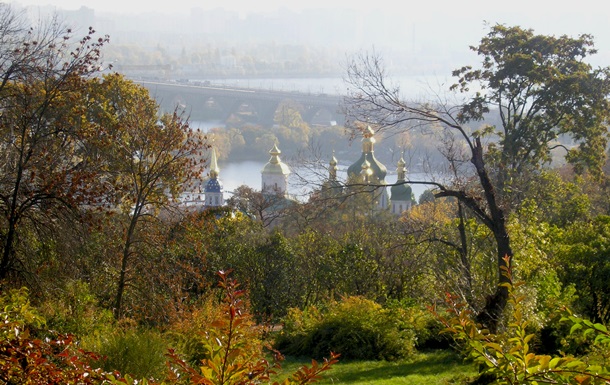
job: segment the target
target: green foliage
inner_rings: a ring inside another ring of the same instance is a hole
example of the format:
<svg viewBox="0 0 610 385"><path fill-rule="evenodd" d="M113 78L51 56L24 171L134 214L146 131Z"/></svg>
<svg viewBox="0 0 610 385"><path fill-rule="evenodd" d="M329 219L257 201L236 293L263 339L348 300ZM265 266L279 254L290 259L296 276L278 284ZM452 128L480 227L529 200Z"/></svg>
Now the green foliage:
<svg viewBox="0 0 610 385"><path fill-rule="evenodd" d="M205 354L198 367L193 367L171 349L164 356L162 352L167 348L160 332L138 328L127 320L122 320L121 328L106 336L100 336L97 347L103 356L79 349L72 335L56 335L47 331L48 337L44 339L32 338L29 325L44 326L44 320L30 304L27 289L15 290L0 295L0 316L3 321L0 325L0 383L15 384L115 384L163 384L167 385L188 384L224 385L251 384L270 380L283 357L275 351L273 361L269 363L262 339L263 330L255 325L242 290L238 290L238 284L222 272L220 286L226 295L217 313L210 317L214 319L198 332ZM274 385L308 384L320 381L322 373L330 369L337 361L338 355L331 353L329 358L322 363L312 360L311 366L303 366L279 383L273 381ZM167 356L167 373L162 369ZM126 374L122 375L117 369L121 369Z"/></svg>
<svg viewBox="0 0 610 385"><path fill-rule="evenodd" d="M555 238L556 228L548 223L545 219L553 220L547 214L546 208L530 199L526 199L518 210L512 214L508 224L512 241L516 249L512 269L523 280L529 284L520 288L525 297L521 304L522 310L529 323L530 327L539 330L547 329L545 333L553 329L555 334L562 329L557 323L558 319L556 315L557 309L563 306L572 306L577 297L573 285L569 282L561 279L560 274L563 269L558 266L552 252L555 246ZM557 338L564 337L557 334Z"/></svg>
<svg viewBox="0 0 610 385"><path fill-rule="evenodd" d="M138 378L162 378L165 371L165 353L168 347L163 335L154 330L129 326L127 321L109 334L98 336L96 343L89 343L102 358L94 363L108 372L115 371Z"/></svg>
<svg viewBox="0 0 610 385"><path fill-rule="evenodd" d="M587 356L588 362L606 366L605 370L608 371L607 365L610 361L610 333L605 325L599 323L595 323L583 318L576 316L567 309L562 312L561 320L570 326L570 335L573 336L581 337L591 343Z"/></svg>
<svg viewBox="0 0 610 385"><path fill-rule="evenodd" d="M523 206L530 207L535 206L540 216L544 218L546 223L562 227L575 222L589 219L591 211L591 200L589 196L582 191L587 186L582 177L577 176L570 180L566 177L562 177L559 170L541 170L533 179L518 192L522 196L523 202ZM594 185L593 181L589 181L589 184Z"/></svg>
<svg viewBox="0 0 610 385"><path fill-rule="evenodd" d="M292 309L284 319L284 326L276 342L276 347L284 353L291 355L321 357L333 351L348 359L380 359L391 360L406 357L413 353L416 338L411 316L407 311L399 307L383 308L379 304L361 297L347 297L340 301L328 303L325 307L310 306L304 310Z"/></svg>
<svg viewBox="0 0 610 385"><path fill-rule="evenodd" d="M30 305L27 289L14 289L0 294L0 384L50 384L54 385L73 384L102 384L107 374L99 369L93 369L89 362L98 358L95 354L80 349L71 335L48 332L45 338L36 338L34 331L45 324L44 318Z"/></svg>
<svg viewBox="0 0 610 385"><path fill-rule="evenodd" d="M610 262L607 256L607 251L610 247L610 216L600 216L588 222L578 222L564 228L556 230L553 241L556 261L563 266L560 276L563 282L567 284L573 284L580 299L574 304L576 311L581 312L594 321L607 324L610 320L610 282L608 278L610 274Z"/></svg>
<svg viewBox="0 0 610 385"><path fill-rule="evenodd" d="M579 168L587 167L599 176L605 157L605 151L608 135L605 124L608 118L608 68L595 69L584 60L596 52L592 36L584 34L577 37L535 35L533 31L516 26L494 25L478 45L470 48L482 57L481 68L463 67L452 72L459 82L451 88L467 92L472 86L479 86L488 92L479 93L461 108L458 119L463 122L480 120L491 108L502 109L503 117L501 125L492 129L500 139L499 146L490 149L490 154L499 160L500 187L519 187L510 183L512 177L517 178L531 166L536 167L552 158L550 152L560 135L567 134L579 145L569 149L567 160L574 163Z"/></svg>
<svg viewBox="0 0 610 385"><path fill-rule="evenodd" d="M31 304L29 298L29 291L26 287L18 289L11 289L0 292L0 322L4 325L2 339L9 339L14 332L5 326L10 324L14 328L16 333L21 329L30 328L40 328L46 324L46 320L39 313Z"/></svg>
<svg viewBox="0 0 610 385"><path fill-rule="evenodd" d="M501 333L492 333L476 323L470 310L454 296L447 294L446 303L449 316L444 316L434 310L433 312L445 327L447 332L458 342L472 360L480 365L482 374L492 379L494 384L531 384L550 383L573 384L607 384L610 380L610 370L600 365L594 365L583 359L568 355L553 356L536 353L532 347L532 341L536 335L529 332L529 321L524 317L522 303L525 297L517 293L520 283L506 284L509 291L509 305L511 310L506 330ZM607 331L603 325L593 323L571 316L570 320L573 322L572 331L584 328L586 333L596 333L595 342L607 346L609 341ZM511 271L505 270L505 274L512 281Z"/></svg>
<svg viewBox="0 0 610 385"><path fill-rule="evenodd" d="M52 293L53 295L46 298L44 302L39 305L40 310L44 315L47 320L47 325L51 329L74 334L82 338L99 333L108 332L114 323L112 312L106 309L101 308L96 297L91 293L89 285L82 281L69 281L64 288L55 288Z"/></svg>
<svg viewBox="0 0 610 385"><path fill-rule="evenodd" d="M423 191L419 198L419 202L417 203L421 204L433 202L435 198L434 195L434 191L431 189L427 189Z"/></svg>
<svg viewBox="0 0 610 385"><path fill-rule="evenodd" d="M385 303L384 307L393 311L399 312L402 316L400 322L405 328L409 328L413 331L414 335L413 339L415 343L414 347L418 350L425 351L433 349L449 349L451 340L448 336L442 333L442 327L431 313L425 307L418 304L413 300L404 299L402 300L390 300ZM413 356L410 353L408 357Z"/></svg>
<svg viewBox="0 0 610 385"><path fill-rule="evenodd" d="M221 307L222 316L211 323L208 329L200 331L200 339L206 352L206 358L202 359L200 367L196 369L184 361L171 349L168 355L169 359L170 372L166 381L169 384L190 384L223 385L260 383L262 381L269 381L283 358L279 353L274 353L274 360L270 363L264 350L265 346L260 341L262 329L255 326L244 297L245 292L239 289L237 282L233 279L229 278L227 273L219 272L220 281L219 285L225 294ZM313 383L319 381L321 373L329 369L337 360L338 355L330 353L330 357L321 364L314 360L311 367L302 367L283 381L284 385Z"/></svg>
<svg viewBox="0 0 610 385"><path fill-rule="evenodd" d="M300 297L296 283L298 278L294 275L295 255L289 242L280 232L274 232L264 242L255 249L247 266L242 266L241 274L247 275L247 287L255 314L261 315L269 319L278 318L284 315L287 308L298 305Z"/></svg>

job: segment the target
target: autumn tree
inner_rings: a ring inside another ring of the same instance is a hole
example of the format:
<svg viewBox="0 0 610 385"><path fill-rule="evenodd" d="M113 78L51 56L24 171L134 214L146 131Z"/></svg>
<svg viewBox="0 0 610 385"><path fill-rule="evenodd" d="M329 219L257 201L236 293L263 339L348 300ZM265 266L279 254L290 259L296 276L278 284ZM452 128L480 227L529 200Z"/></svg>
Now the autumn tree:
<svg viewBox="0 0 610 385"><path fill-rule="evenodd" d="M26 232L30 231L29 238L36 238L40 233L56 227L58 222L80 204L94 200L97 193L92 187L96 172L89 159L87 149L88 125L82 121L82 92L86 78L96 73L101 65L101 48L107 41L107 37L96 38L92 29L81 39L75 42L73 33L54 19L31 26L22 14L17 14L7 4L0 4L0 124L0 146L2 155L0 161L0 279L13 274L23 277L33 272L32 255L25 250Z"/></svg>
<svg viewBox="0 0 610 385"><path fill-rule="evenodd" d="M109 180L114 187L113 191L116 208L124 219L123 227L122 249L119 253L119 264L114 309L116 318L122 317L124 291L135 274L132 268L147 244L146 228L157 221L161 209L169 209L171 202L177 202L181 194L200 176L205 138L189 128L188 124L177 111L170 114L160 114L158 104L151 98L146 89L117 74L112 74L91 82L89 98L87 102L91 121L96 123L99 130L100 161L107 164Z"/></svg>
<svg viewBox="0 0 610 385"><path fill-rule="evenodd" d="M464 157L449 159L451 164L460 166L460 178L452 183L426 181L437 189L436 197L452 197L460 201L467 210L490 230L496 245L497 283L507 283L502 271L507 270L514 254L507 225L507 213L510 209L502 198L510 195L506 182L510 176L527 168L541 167L549 158L549 153L560 134L570 135L578 145L568 152L567 159L578 165L588 165L594 170L599 167L598 160L603 159L607 135L606 129L608 106L606 98L609 92L608 69L593 69L584 59L595 52L592 39L588 34L577 38L534 35L533 31L520 28L497 25L490 28L490 32L474 50L483 57L482 68L475 70L467 66L453 72L459 83L452 88L466 92L478 85L483 90L468 97L464 103L450 104L446 102L412 103L402 100L399 87L388 84L381 60L377 54L356 56L349 64L347 77L352 89L345 102L350 120L372 122L379 131L400 131L420 128L424 132L441 134L444 143L460 143ZM486 305L478 313L479 319L491 329L495 329L508 299L508 292L505 285L497 285L495 292L487 298ZM497 126L486 125L475 131L468 124L482 120L492 107L496 107L501 117L501 124Z"/></svg>
<svg viewBox="0 0 610 385"><path fill-rule="evenodd" d="M264 228L268 228L286 218L291 212L294 205L291 201L287 200L280 191L264 192L257 191L252 188L245 185L241 185L236 188L232 195L228 200L228 204L232 209L237 210L260 221Z"/></svg>

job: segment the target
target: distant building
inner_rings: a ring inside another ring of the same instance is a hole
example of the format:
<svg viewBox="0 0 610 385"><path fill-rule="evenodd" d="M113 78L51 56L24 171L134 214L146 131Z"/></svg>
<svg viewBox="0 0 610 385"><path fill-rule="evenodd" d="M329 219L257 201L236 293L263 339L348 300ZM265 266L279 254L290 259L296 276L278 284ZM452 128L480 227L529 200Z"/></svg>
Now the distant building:
<svg viewBox="0 0 610 385"><path fill-rule="evenodd" d="M387 209L389 200L387 191L385 178L387 174L387 168L379 161L375 158L374 151L374 145L376 141L374 137L374 132L369 125L363 134L362 145L362 152L361 157L348 168L347 173L349 183L360 183L374 187L373 196L375 206L379 209Z"/></svg>
<svg viewBox="0 0 610 385"><path fill-rule="evenodd" d="M329 169L328 178L323 184L320 195L325 198L337 197L345 194L350 188L351 183L355 189L370 186L373 208L377 210L388 210L394 214L399 215L411 209L414 201L411 187L407 184L405 162L402 156L397 165L397 182L391 186L389 195L386 182L387 168L374 156L374 132L369 126L363 135L362 144L362 153L359 159L347 168L348 182L347 187L337 179L337 160L334 154L329 162ZM269 152L270 158L261 171L261 192L267 212L279 212L297 203L289 194L288 178L291 173L290 167L280 159L281 151L275 143L273 147ZM225 204L223 197L223 186L219 176L220 171L217 164L216 150L212 148L210 164L209 179L204 183L205 208L221 206Z"/></svg>
<svg viewBox="0 0 610 385"><path fill-rule="evenodd" d="M329 163L329 175L327 180L323 183L322 190L322 196L326 198L341 196L344 192L343 183L337 180L337 165L338 163L333 151L333 155Z"/></svg>
<svg viewBox="0 0 610 385"><path fill-rule="evenodd" d="M282 162L279 156L281 152L275 144L274 147L269 151L271 158L261 171L261 178L262 192L265 193L279 195L286 197L288 196L288 177L291 172L289 166Z"/></svg>
<svg viewBox="0 0 610 385"><path fill-rule="evenodd" d="M392 213L399 215L406 211L410 210L412 206L414 198L413 199L412 189L406 182L406 172L404 159L401 157L397 165L397 181L391 188L390 208Z"/></svg>
<svg viewBox="0 0 610 385"><path fill-rule="evenodd" d="M222 182L219 178L219 173L220 171L217 164L217 159L216 152L214 147L212 147L212 152L211 156L209 178L204 187L205 201L205 207L218 207L224 205L223 188Z"/></svg>

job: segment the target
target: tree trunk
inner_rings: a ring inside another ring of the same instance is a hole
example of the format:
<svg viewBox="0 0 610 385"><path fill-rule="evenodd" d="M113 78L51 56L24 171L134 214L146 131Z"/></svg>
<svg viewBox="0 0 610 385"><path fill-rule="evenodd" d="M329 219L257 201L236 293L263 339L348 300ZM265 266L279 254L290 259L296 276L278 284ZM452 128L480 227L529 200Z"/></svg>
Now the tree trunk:
<svg viewBox="0 0 610 385"><path fill-rule="evenodd" d="M5 279L7 276L11 267L12 260L14 257L14 247L18 218L19 218L17 204L18 197L20 192L23 170L24 148L20 148L17 172L13 189L8 215L8 229L3 243L2 258L0 262L0 280Z"/></svg>
<svg viewBox="0 0 610 385"><path fill-rule="evenodd" d="M16 225L15 220L11 217L9 220L8 230L3 242L2 259L0 262L0 280L5 279L8 275L9 271L11 267L11 261L13 257L14 249L15 231Z"/></svg>
<svg viewBox="0 0 610 385"><path fill-rule="evenodd" d="M489 296L486 301L486 305L477 316L477 321L492 332L496 332L503 312L508 302L508 288L505 284L510 282L509 272L512 260L513 254L510 244L510 238L506 226L506 220L504 212L498 204L496 192L487 172L485 168L483 156L483 149L480 139L476 137L472 152L473 154L472 161L477 171L481 185L483 189L489 212L490 227L497 245L498 284L493 295Z"/></svg>
<svg viewBox="0 0 610 385"><path fill-rule="evenodd" d="M460 236L460 245L459 250L461 266L461 272L466 282L466 301L472 305L472 275L470 262L468 259L468 247L466 231L465 226L465 216L463 207L461 202L458 199L458 215L459 219L458 228Z"/></svg>
<svg viewBox="0 0 610 385"><path fill-rule="evenodd" d="M115 299L115 303L113 311L115 319L120 319L122 316L122 302L126 279L126 269L127 265L128 251L125 249L122 255L121 268L117 288L117 293Z"/></svg>
<svg viewBox="0 0 610 385"><path fill-rule="evenodd" d="M138 203L131 218L129 228L128 228L123 249L121 263L121 267L117 286L117 290L113 312L116 319L120 319L123 315L122 308L123 296L127 280L126 273L127 273L128 261L131 251L130 252L136 225L138 221L141 208Z"/></svg>

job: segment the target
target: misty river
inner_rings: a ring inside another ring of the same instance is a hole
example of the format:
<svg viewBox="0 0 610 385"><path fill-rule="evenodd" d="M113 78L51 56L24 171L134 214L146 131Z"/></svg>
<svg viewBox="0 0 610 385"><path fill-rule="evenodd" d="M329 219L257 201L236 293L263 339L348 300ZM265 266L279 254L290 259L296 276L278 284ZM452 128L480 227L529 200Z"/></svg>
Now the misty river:
<svg viewBox="0 0 610 385"><path fill-rule="evenodd" d="M265 89L283 91L295 91L309 93L345 94L347 87L343 79L338 78L264 78L218 79L211 81L212 84L259 89ZM261 171L267 160L262 161L255 161L225 162L219 164L220 172L220 178L224 186L224 196L227 200L235 188L241 185L245 185L257 189L261 188ZM435 76L405 76L396 78L396 84L400 85L404 96L410 98L420 98L435 92L440 92L439 88L447 88L448 80ZM297 170L289 177L289 193L300 199L305 199L305 194L315 188L320 182L320 175L326 175L326 170L313 171L307 170ZM205 132L214 127L224 127L224 122L216 121L191 121L191 127L198 128ZM388 172L386 183L390 184L396 182L396 175L392 165L386 165ZM429 187L422 185L411 185L416 199ZM338 176L339 180L345 180L348 164L344 165L339 164ZM310 186L304 186L297 174L307 179L308 172L312 174ZM423 180L423 175L410 174L406 177L416 180Z"/></svg>

